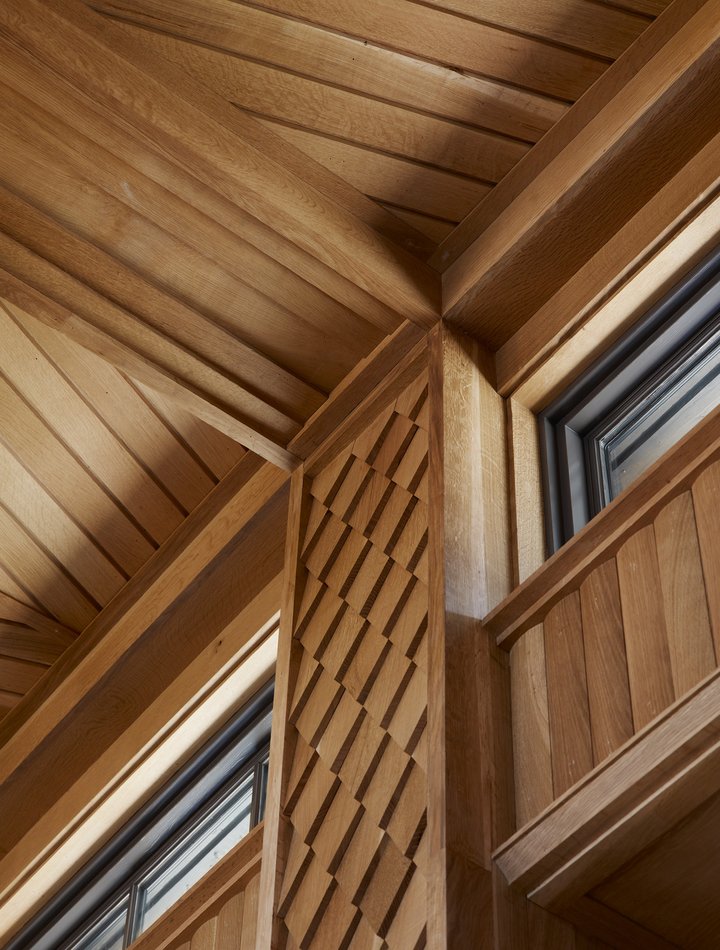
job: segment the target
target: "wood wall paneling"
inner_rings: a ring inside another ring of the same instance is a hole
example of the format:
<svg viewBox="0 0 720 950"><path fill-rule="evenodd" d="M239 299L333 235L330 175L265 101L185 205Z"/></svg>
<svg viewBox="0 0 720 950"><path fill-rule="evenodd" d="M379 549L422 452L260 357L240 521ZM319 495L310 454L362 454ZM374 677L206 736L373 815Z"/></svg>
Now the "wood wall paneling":
<svg viewBox="0 0 720 950"><path fill-rule="evenodd" d="M713 541L708 538L715 514L703 520L718 475L717 440L706 440L713 430L712 420L697 428L695 437L702 450L679 479L672 476L674 460L671 453L646 475L646 491L638 494L644 505L622 522L611 546L595 546L595 555L580 569L570 550L582 540L570 541L567 554L560 553L552 560L573 565L549 599L539 598L536 609L525 609L517 634L504 640L511 647L516 791L516 806L520 823L529 821L548 805L548 776L552 774L552 798L556 800L718 669L710 617L716 584ZM613 520L612 505L586 532L590 539L594 527L602 536L602 519ZM526 590L555 570L551 560L537 572ZM508 598L507 606L522 594L522 587Z"/></svg>
<svg viewBox="0 0 720 950"><path fill-rule="evenodd" d="M419 848L427 820L426 703L427 582L421 560L427 544L427 502L417 493L427 466L427 434L419 422L427 395L423 377L402 393L368 428L312 478L294 475L294 516L289 534L284 632L272 749L267 841L275 840L263 858L259 945L349 945L353 941L384 940L388 946L415 946L425 930L426 872ZM278 915L272 925L270 908Z"/></svg>

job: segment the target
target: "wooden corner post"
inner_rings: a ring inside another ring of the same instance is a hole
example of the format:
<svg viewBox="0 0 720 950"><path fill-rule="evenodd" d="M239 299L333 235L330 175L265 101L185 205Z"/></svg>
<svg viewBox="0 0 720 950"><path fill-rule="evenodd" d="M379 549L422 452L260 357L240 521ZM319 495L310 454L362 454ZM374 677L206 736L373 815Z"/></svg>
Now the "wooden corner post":
<svg viewBox="0 0 720 950"><path fill-rule="evenodd" d="M503 401L493 387L493 360L480 344L439 324L431 333L429 379L430 423L429 626L430 647L428 713L430 744L428 825L430 849L428 945L432 950L461 947L490 948L494 940L491 851L512 832L513 813L509 675L507 660L479 621L511 588L511 568L505 411Z"/></svg>

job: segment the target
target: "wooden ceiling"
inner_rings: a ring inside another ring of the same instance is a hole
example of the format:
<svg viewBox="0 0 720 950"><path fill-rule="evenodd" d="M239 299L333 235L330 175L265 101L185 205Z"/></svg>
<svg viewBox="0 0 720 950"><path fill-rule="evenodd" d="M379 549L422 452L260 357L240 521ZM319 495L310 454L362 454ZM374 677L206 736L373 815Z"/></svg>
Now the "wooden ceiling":
<svg viewBox="0 0 720 950"><path fill-rule="evenodd" d="M363 0L267 0L261 4L220 0L92 0L93 12L75 0L8 0L0 10L0 340L0 714L12 707L243 455L242 443L287 468L308 450L303 438L332 394L343 412L347 381L374 382L366 359L384 348L396 362L440 315L438 274L426 263L464 217L481 202L667 5L665 0L483 0Z"/></svg>
<svg viewBox="0 0 720 950"><path fill-rule="evenodd" d="M174 61L218 94L422 232L438 244L492 189L666 6L669 0L630 0L616 4L583 0L442 0L369 0L341 3L330 0L268 0L254 4L232 0L88 0L94 8L129 25L127 34L149 51Z"/></svg>
<svg viewBox="0 0 720 950"><path fill-rule="evenodd" d="M237 443L118 372L110 364L9 304L0 305L0 626L0 710L10 709L181 523L246 451Z"/></svg>

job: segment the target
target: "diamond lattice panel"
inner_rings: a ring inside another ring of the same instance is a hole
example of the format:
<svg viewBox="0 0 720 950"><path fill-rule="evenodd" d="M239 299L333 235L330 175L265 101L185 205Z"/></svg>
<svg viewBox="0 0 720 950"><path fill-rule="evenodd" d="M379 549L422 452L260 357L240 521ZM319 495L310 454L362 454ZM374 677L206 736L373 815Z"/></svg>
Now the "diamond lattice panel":
<svg viewBox="0 0 720 950"><path fill-rule="evenodd" d="M284 807L292 832L278 909L288 930L288 946L334 948L386 947L407 950L425 945L427 888L423 854L427 796L427 463L427 378L422 378L408 388L351 446L312 481L312 507L300 554L307 573L295 637L301 648L289 717L298 733Z"/></svg>

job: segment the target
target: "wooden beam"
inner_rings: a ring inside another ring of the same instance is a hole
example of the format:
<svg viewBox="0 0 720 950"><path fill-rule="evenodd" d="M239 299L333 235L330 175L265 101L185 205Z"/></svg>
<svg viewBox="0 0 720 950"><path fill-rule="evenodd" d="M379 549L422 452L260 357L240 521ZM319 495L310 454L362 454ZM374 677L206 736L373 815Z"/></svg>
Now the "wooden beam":
<svg viewBox="0 0 720 950"><path fill-rule="evenodd" d="M509 670L507 661L480 622L487 609L508 593L511 584L505 417L504 405L491 383L492 360L477 342L457 334L442 324L432 332L430 355L430 510L428 731L435 765L428 771L429 897L428 945L439 950L456 946L491 947L493 939L491 850L511 833L513 824Z"/></svg>
<svg viewBox="0 0 720 950"><path fill-rule="evenodd" d="M3 847L15 842L67 786L80 762L87 763L153 700L214 635L215 628L223 626L280 571L288 475L248 454L75 642L22 703L0 722L0 807L7 816L12 802L14 820L3 824ZM44 781L33 781L34 769L45 775ZM116 695L117 703L108 703L107 695Z"/></svg>
<svg viewBox="0 0 720 950"><path fill-rule="evenodd" d="M720 68L720 3L716 0L675 6L649 30L650 40L641 41L639 55L631 49L598 84L599 91L580 101L561 123L538 164L532 161L532 177L518 170L515 180L523 187L511 186L491 205L495 213L490 217L478 212L476 230L462 228L467 240L464 249L443 272L443 312L450 322L482 339L494 349L502 344L641 208L705 145L720 121L720 102L715 94Z"/></svg>
<svg viewBox="0 0 720 950"><path fill-rule="evenodd" d="M549 404L570 382L657 302L717 245L720 197L720 135L716 135L680 171L549 299L495 354L499 392L513 397L535 412Z"/></svg>
<svg viewBox="0 0 720 950"><path fill-rule="evenodd" d="M277 575L255 600L248 604L147 708L80 774L76 774L74 783L50 805L18 843L0 861L0 939L7 939L18 930L137 810L157 793L185 760L194 754L271 676L277 648L277 607L282 579ZM189 907L173 913L172 920L162 919L154 937L164 935L181 919L186 926L186 912L197 907L193 898ZM224 880L231 865L219 874ZM44 781L42 774L34 776L36 781Z"/></svg>
<svg viewBox="0 0 720 950"><path fill-rule="evenodd" d="M304 589L305 573L300 554L311 505L310 487L301 467L292 474L285 554L275 692L271 732L271 742L265 817L265 832L260 883L257 939L256 946L260 950L270 950L279 946L280 928L277 911L292 829L282 809L292 765L297 733L288 720L298 672L300 648L293 635L298 618Z"/></svg>

